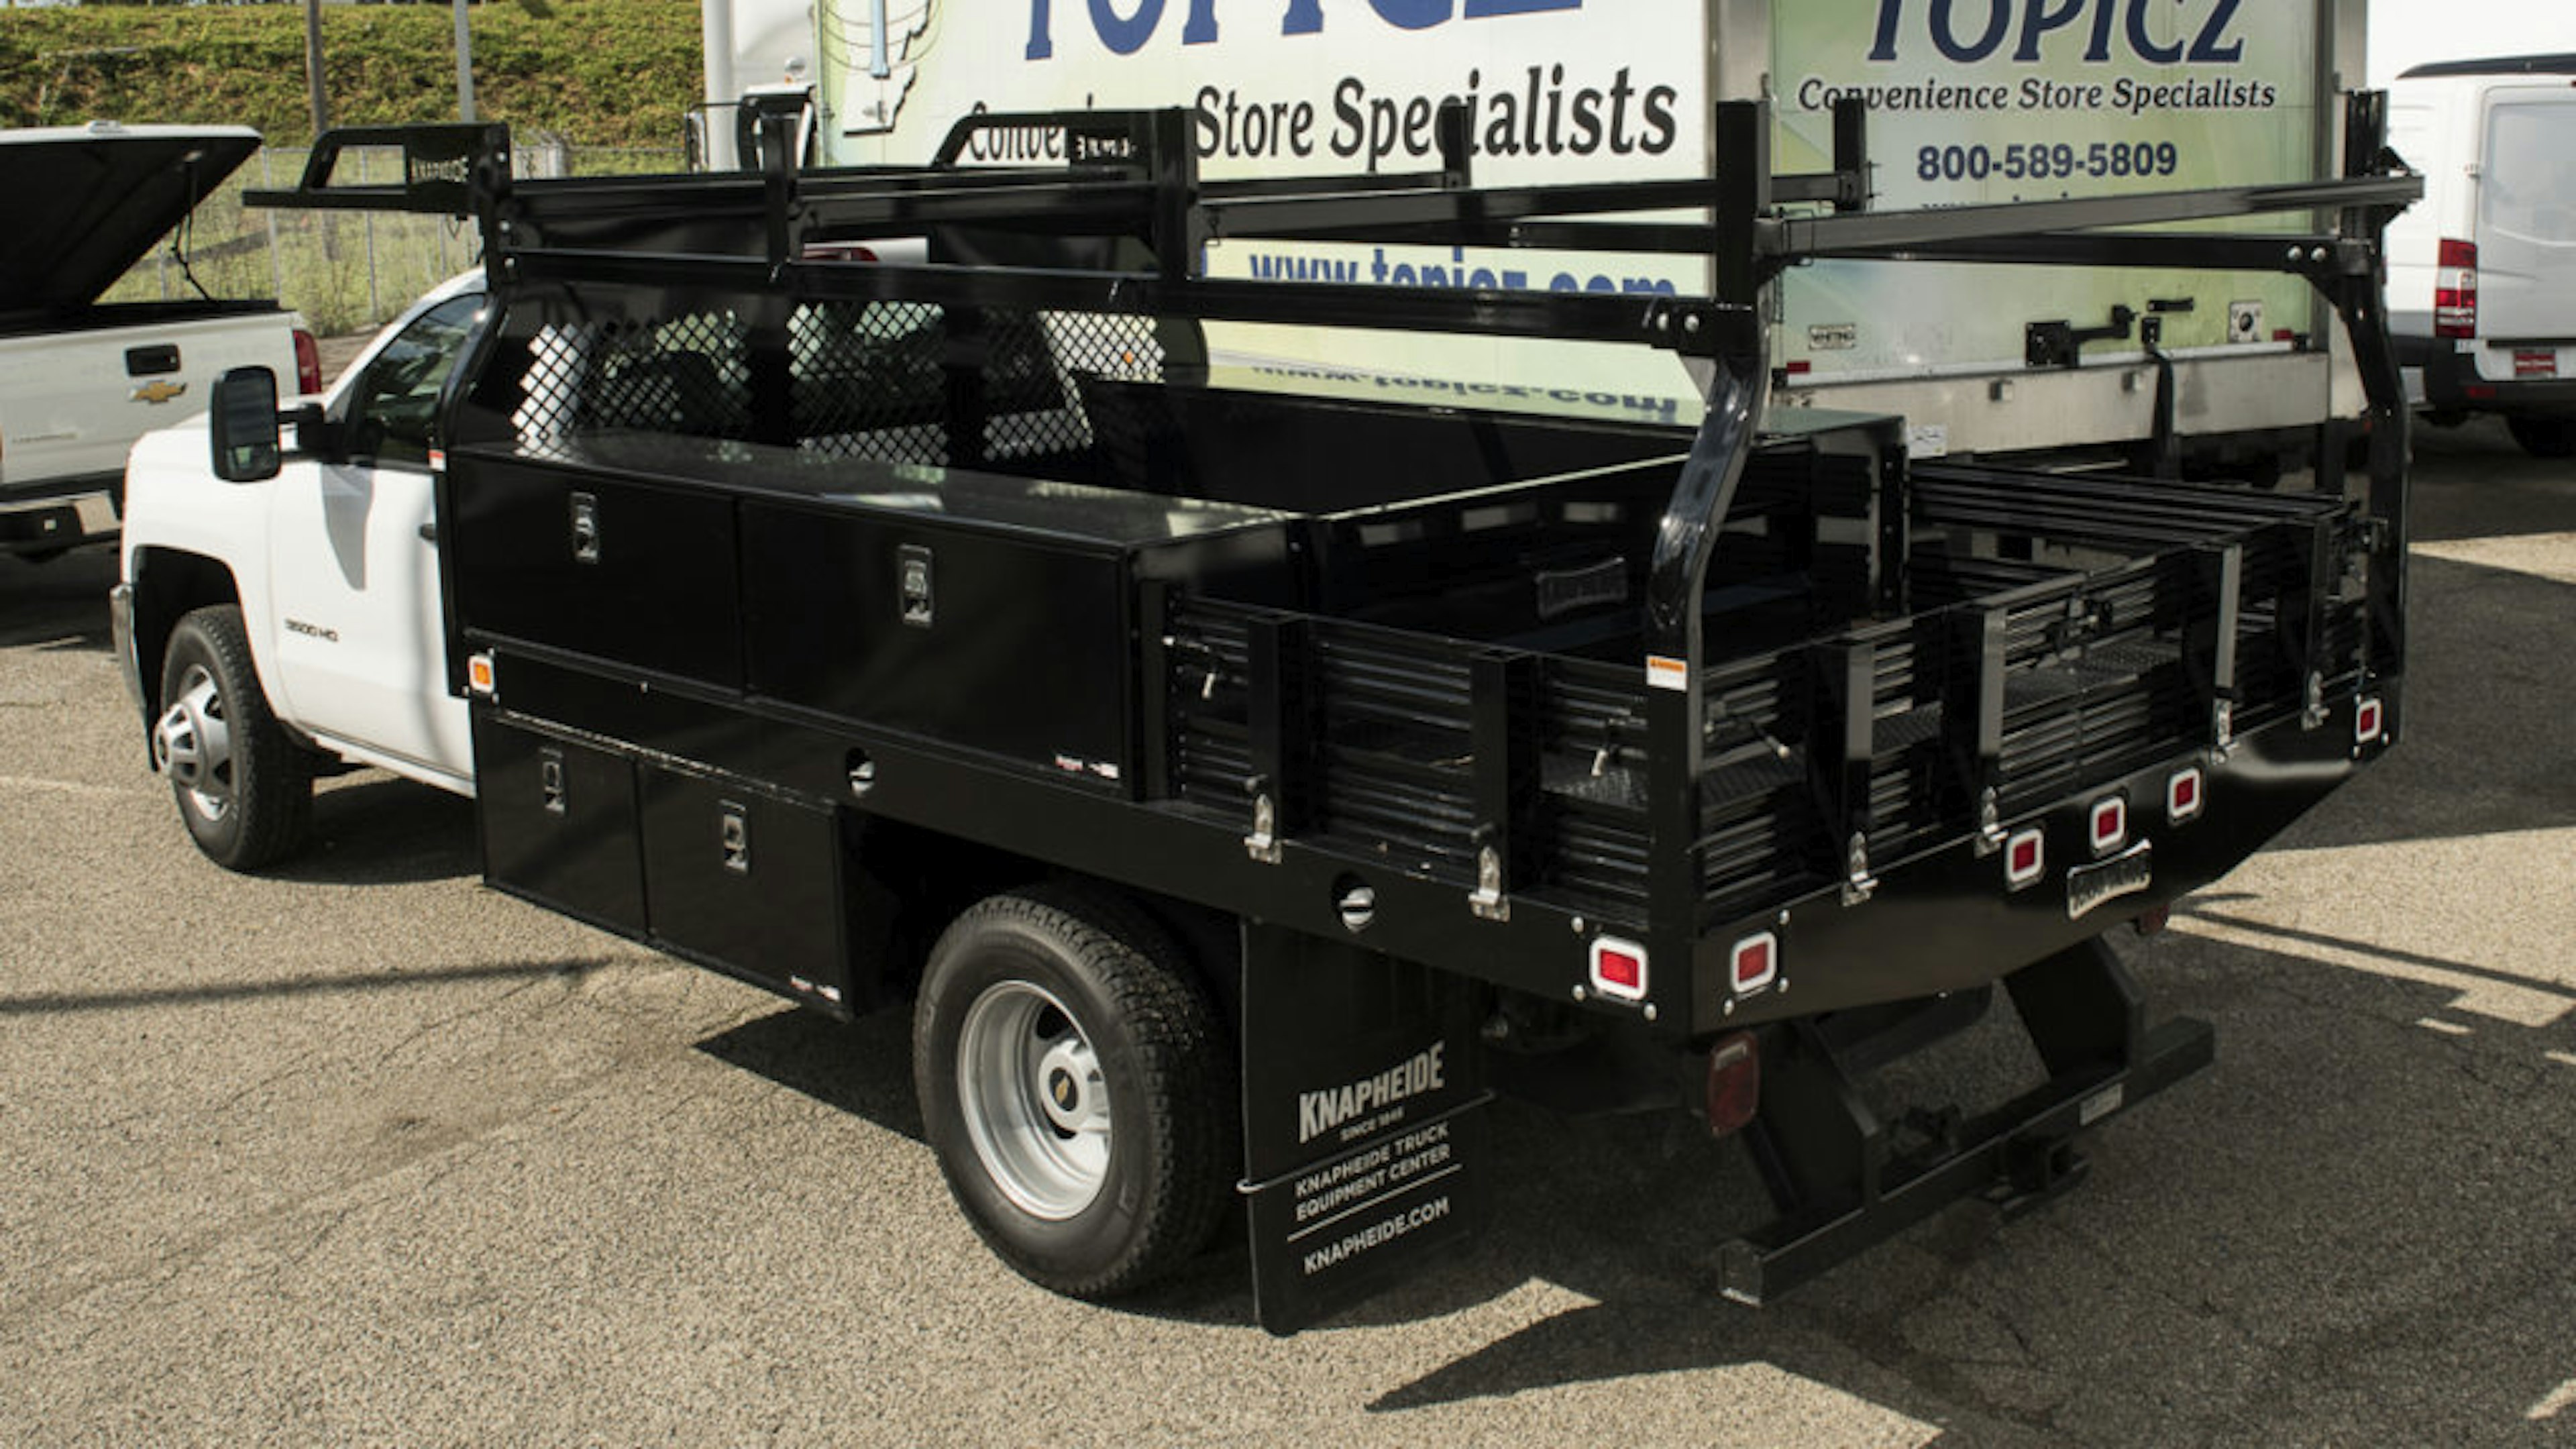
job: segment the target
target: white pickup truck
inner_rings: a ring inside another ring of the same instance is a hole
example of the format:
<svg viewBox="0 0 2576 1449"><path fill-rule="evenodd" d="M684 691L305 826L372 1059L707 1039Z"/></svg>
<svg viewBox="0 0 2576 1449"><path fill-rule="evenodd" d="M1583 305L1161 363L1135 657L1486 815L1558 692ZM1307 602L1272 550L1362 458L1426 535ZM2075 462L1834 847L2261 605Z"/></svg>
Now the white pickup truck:
<svg viewBox="0 0 2576 1449"><path fill-rule="evenodd" d="M258 148L259 134L243 127L127 126L102 121L83 126L0 131L0 186L14 200L10 227L0 238L0 552L43 558L116 531L122 463L138 435L203 406L214 379L235 366L265 366L319 388L315 342L274 301L188 300L102 303L98 299Z"/></svg>
<svg viewBox="0 0 2576 1449"><path fill-rule="evenodd" d="M304 841L315 774L344 764L377 766L463 795L473 792L467 705L447 688L434 501L438 399L483 316L482 273L456 277L417 302L379 335L323 397L304 406L294 453L275 477L257 483L224 483L211 474L206 417L143 437L128 466L121 581L112 595L118 654L149 724L154 765L170 778L184 823L210 859L245 871L281 861Z"/></svg>

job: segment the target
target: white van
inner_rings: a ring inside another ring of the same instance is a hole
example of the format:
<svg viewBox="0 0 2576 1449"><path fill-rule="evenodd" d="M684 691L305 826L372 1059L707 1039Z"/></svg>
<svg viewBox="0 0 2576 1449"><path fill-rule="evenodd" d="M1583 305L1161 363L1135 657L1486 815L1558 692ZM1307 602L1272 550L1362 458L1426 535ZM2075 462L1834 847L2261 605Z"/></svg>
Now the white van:
<svg viewBox="0 0 2576 1449"><path fill-rule="evenodd" d="M2388 300L2392 333L2406 368L2410 397L2435 424L2455 423L2476 412L2502 413L2515 439L2536 457L2576 456L2576 53L2427 64L2405 71L2391 87L2390 144L2425 177L2426 195L2388 230Z"/></svg>

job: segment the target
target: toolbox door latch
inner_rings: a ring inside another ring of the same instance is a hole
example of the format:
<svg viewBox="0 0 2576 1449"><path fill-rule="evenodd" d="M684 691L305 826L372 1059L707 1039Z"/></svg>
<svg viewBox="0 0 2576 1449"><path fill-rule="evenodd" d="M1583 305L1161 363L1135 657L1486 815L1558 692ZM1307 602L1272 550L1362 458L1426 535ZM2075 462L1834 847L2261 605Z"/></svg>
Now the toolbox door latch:
<svg viewBox="0 0 2576 1449"><path fill-rule="evenodd" d="M719 806L719 837L723 868L731 873L747 875L751 868L751 860L747 811L743 805L732 802L721 802Z"/></svg>
<svg viewBox="0 0 2576 1449"><path fill-rule="evenodd" d="M569 500L569 526L572 557L578 564L595 565L601 561L601 542L596 495L586 492L573 492Z"/></svg>
<svg viewBox="0 0 2576 1449"><path fill-rule="evenodd" d="M924 545L903 545L898 552L901 618L904 625L926 629L932 627L935 618L933 560L932 551Z"/></svg>

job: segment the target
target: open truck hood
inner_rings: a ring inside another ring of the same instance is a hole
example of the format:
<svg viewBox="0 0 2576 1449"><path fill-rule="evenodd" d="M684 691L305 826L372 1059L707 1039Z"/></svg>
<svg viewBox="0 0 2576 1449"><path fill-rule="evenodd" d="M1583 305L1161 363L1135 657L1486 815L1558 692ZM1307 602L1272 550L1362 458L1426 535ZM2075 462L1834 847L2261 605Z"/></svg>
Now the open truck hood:
<svg viewBox="0 0 2576 1449"><path fill-rule="evenodd" d="M0 233L0 313L73 312L92 303L260 146L260 134L245 127L136 126L96 121L84 126L0 131L0 192L16 220Z"/></svg>

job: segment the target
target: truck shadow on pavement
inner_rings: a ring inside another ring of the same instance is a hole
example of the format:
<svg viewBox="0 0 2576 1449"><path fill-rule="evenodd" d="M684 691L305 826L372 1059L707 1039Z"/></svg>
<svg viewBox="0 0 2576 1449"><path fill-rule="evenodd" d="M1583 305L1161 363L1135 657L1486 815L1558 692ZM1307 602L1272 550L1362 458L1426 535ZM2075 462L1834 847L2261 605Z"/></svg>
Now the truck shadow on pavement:
<svg viewBox="0 0 2576 1449"><path fill-rule="evenodd" d="M480 875L481 866L471 800L375 770L323 783L316 795L311 845L305 852L270 874L274 879L307 884L374 885L421 883Z"/></svg>
<svg viewBox="0 0 2576 1449"><path fill-rule="evenodd" d="M2459 989L2177 934L2125 947L2161 1015L2183 1011L2218 1023L2218 1066L2087 1136L2092 1178L2069 1196L2010 1223L1985 1204L1967 1201L1758 1311L1725 1302L1716 1291L1718 1248L1771 1211L1741 1149L1663 1116L1577 1123L1506 1102L1495 1107L1494 1216L1466 1255L1311 1331L1315 1335L1424 1323L1533 1293L1532 1322L1371 1400L1382 1414L1642 1375L1708 1370L1778 1370L1928 1423L2026 1430L2030 1442L2513 1442L2576 1371L2564 1324L2576 1308L2576 1211L2562 1187L2576 1148L2576 988L2507 978L2561 1010L2540 1027L2462 1014ZM910 1079L909 1013L891 1008L846 1027L788 1010L700 1042L706 1054L920 1141ZM1252 1321L1240 1226L1180 1280L1112 1310L1223 1328ZM2000 1012L1928 1076L2027 1050ZM2475 964L2424 961L2391 966L2477 979Z"/></svg>
<svg viewBox="0 0 2576 1449"><path fill-rule="evenodd" d="M426 986L497 980L581 979L617 963L612 957L403 968L400 972L310 974L189 986L156 986L125 991L39 992L0 996L0 1017L56 1015L207 1004L297 996L328 996L390 990L416 990Z"/></svg>
<svg viewBox="0 0 2576 1449"><path fill-rule="evenodd" d="M2029 1431L2030 1443L2515 1443L2541 1433L2576 1384L2576 1346L2564 1328L2576 1306L2576 1213L2563 1186L2576 1126L2576 989L2521 981L2559 1008L2542 1027L2462 1014L2457 990L2197 939L2141 953L2155 1011L2204 1015L2219 1026L2218 1065L2088 1136L2093 1176L2072 1194L2012 1223L1971 1201L1756 1311L1717 1296L1714 1249L1764 1204L1734 1149L1664 1142L1635 1122L1600 1130L1502 1117L1496 1219L1470 1259L1341 1323L1436 1317L1541 1280L1594 1301L1559 1310L1376 1398L1372 1410L1396 1412L1635 1375L1767 1365L1988 1442L1960 1413Z"/></svg>
<svg viewBox="0 0 2576 1449"><path fill-rule="evenodd" d="M2417 463L2415 515L2410 521L2410 537L2419 543L2576 532L2576 460L2531 458L2512 442L2499 419L2481 419L2449 430L2418 422L2412 434Z"/></svg>
<svg viewBox="0 0 2576 1449"><path fill-rule="evenodd" d="M911 1078L910 1010L897 1004L845 1024L794 1006L754 1020L697 1043L701 1052L918 1143L926 1141Z"/></svg>

